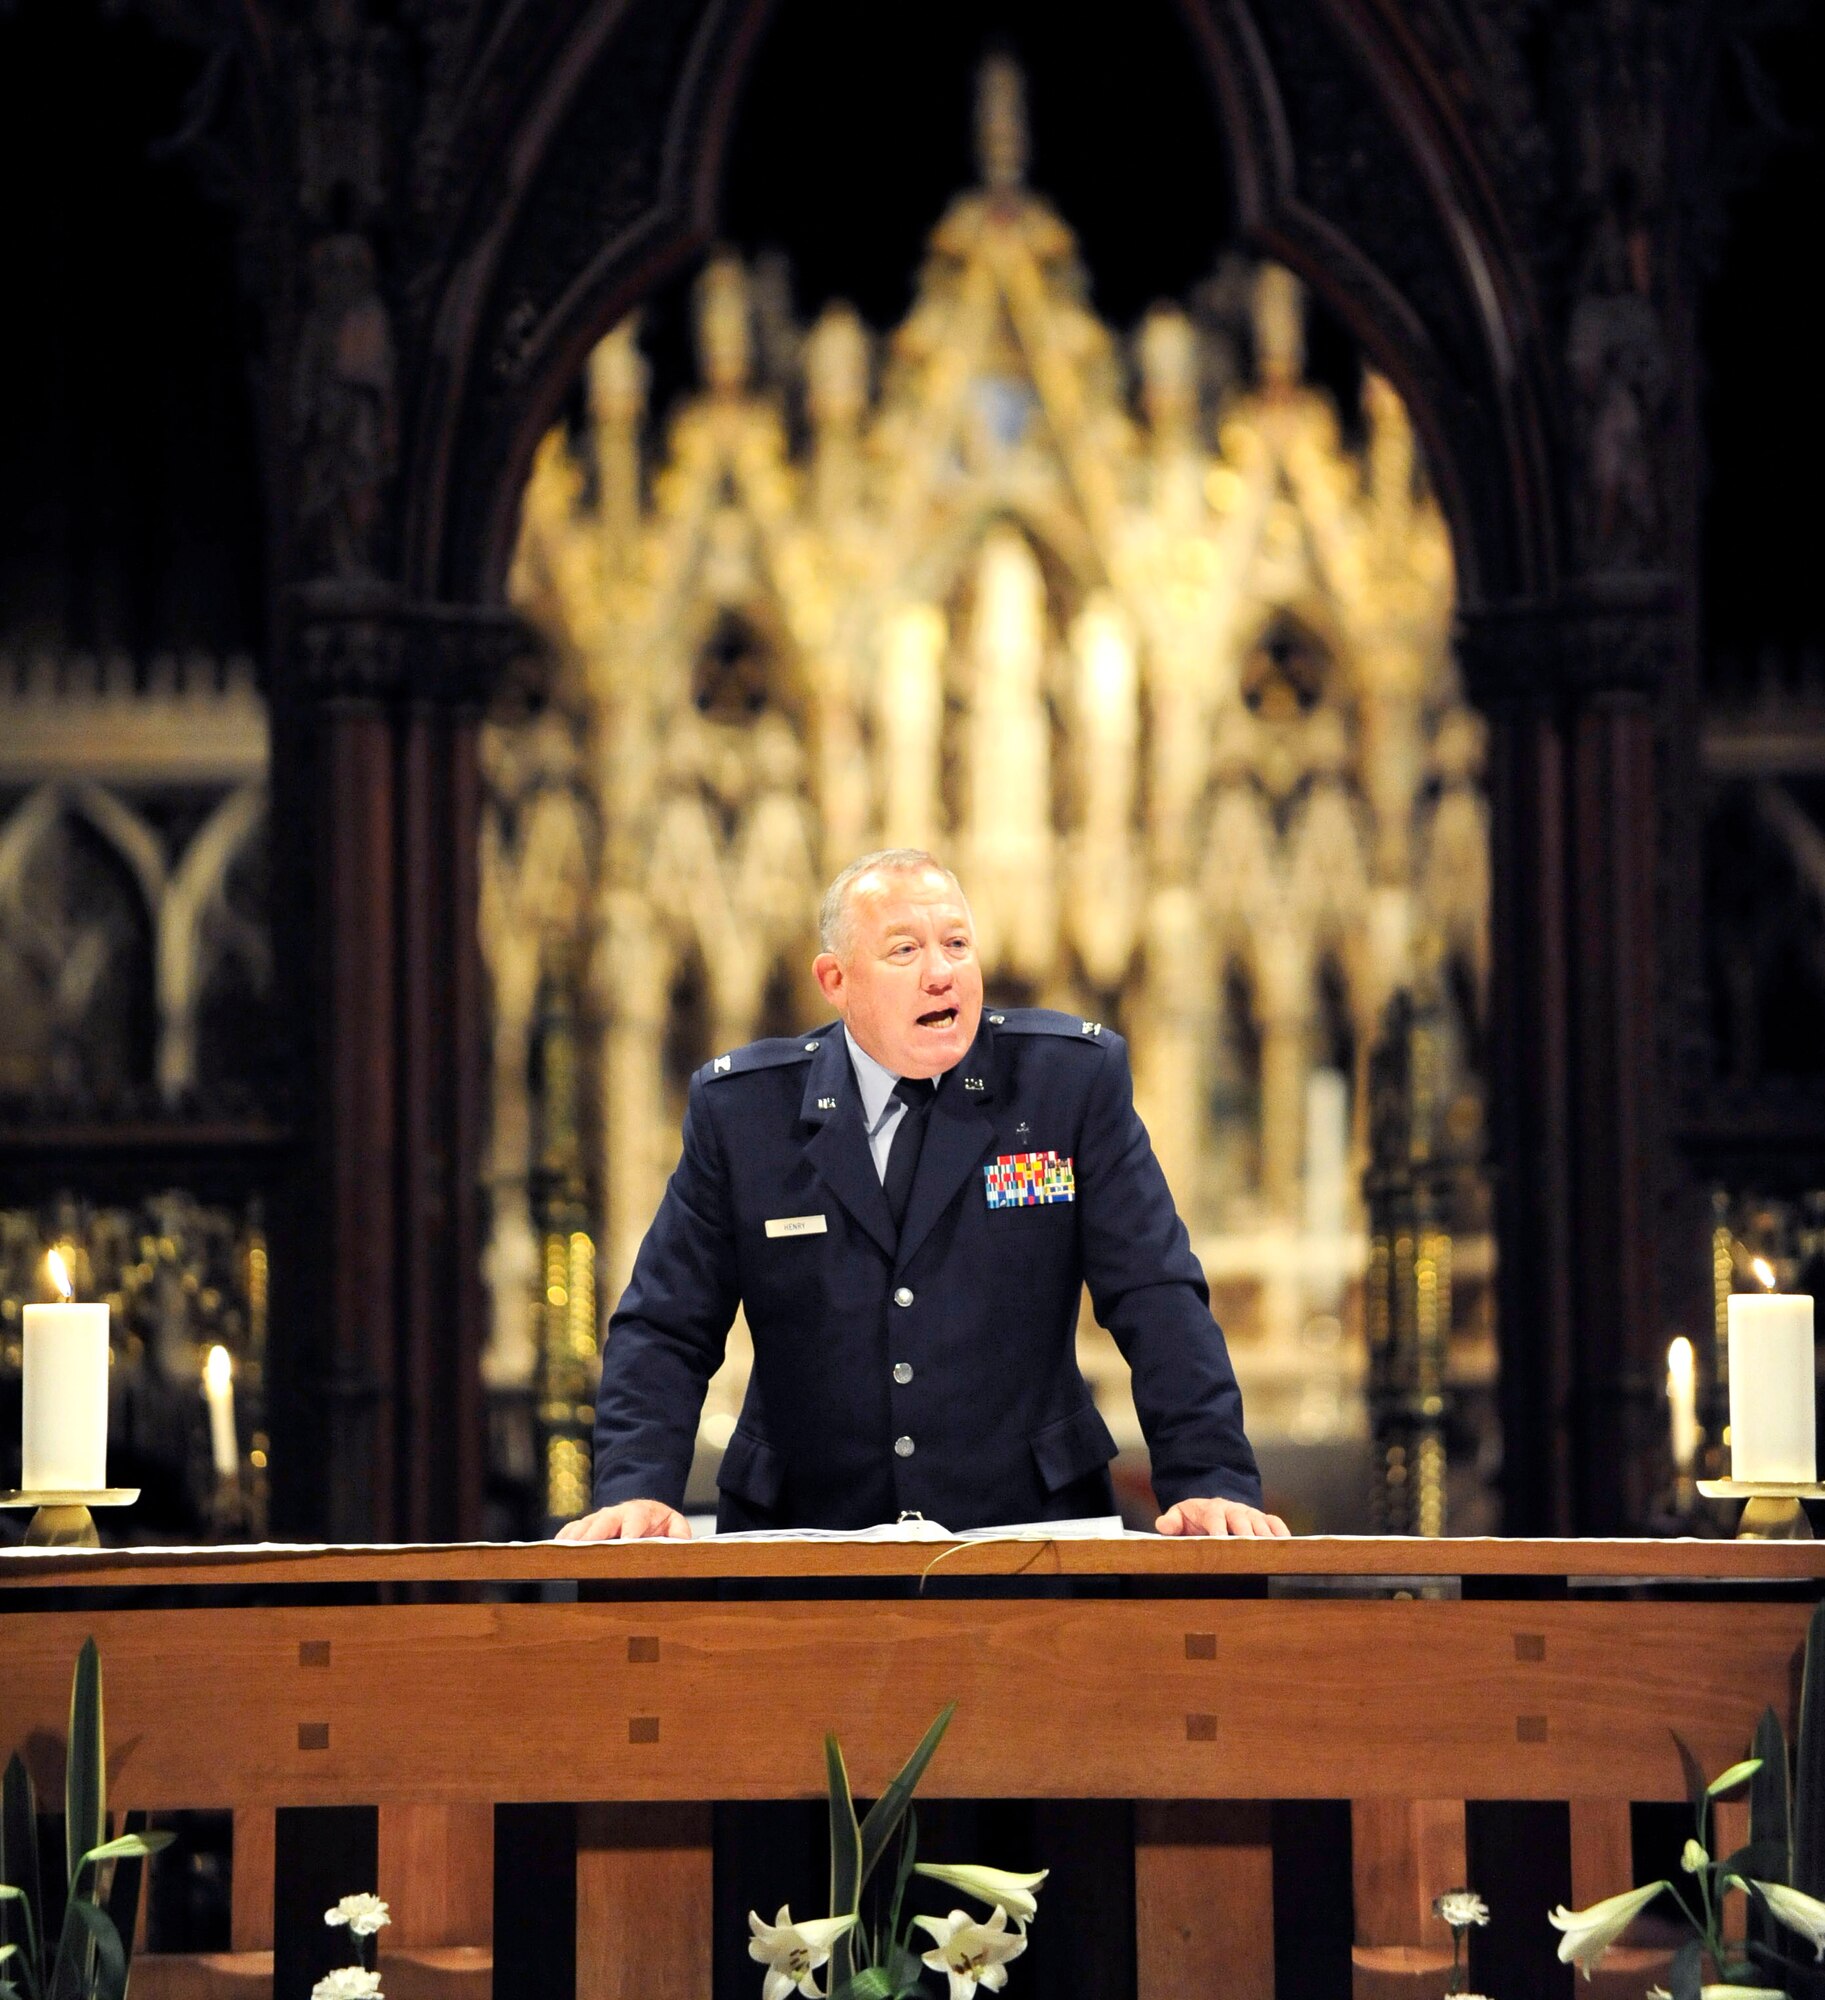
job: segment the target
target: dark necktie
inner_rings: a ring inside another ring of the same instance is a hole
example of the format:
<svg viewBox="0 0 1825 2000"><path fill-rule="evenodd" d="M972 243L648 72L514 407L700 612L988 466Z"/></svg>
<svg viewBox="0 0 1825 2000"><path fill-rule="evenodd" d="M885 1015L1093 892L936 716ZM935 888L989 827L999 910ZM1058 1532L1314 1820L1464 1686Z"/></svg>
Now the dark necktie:
<svg viewBox="0 0 1825 2000"><path fill-rule="evenodd" d="M895 1127L882 1184L896 1228L902 1227L936 1088L935 1080L904 1078L895 1083L894 1094L907 1106Z"/></svg>

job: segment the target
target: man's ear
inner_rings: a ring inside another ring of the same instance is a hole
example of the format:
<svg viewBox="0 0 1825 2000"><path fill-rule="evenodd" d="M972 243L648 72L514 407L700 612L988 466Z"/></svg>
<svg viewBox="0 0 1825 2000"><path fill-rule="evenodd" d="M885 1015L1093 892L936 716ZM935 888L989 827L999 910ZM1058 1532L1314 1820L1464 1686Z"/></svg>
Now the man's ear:
<svg viewBox="0 0 1825 2000"><path fill-rule="evenodd" d="M823 952L815 958L812 969L821 991L840 1015L843 1011L846 979L843 964L833 953Z"/></svg>

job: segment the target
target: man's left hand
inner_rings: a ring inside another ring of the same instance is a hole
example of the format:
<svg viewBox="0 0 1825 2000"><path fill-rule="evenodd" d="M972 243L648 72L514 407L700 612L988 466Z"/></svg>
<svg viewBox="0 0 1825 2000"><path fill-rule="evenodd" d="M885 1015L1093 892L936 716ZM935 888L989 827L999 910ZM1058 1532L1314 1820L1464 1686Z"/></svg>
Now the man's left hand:
<svg viewBox="0 0 1825 2000"><path fill-rule="evenodd" d="M1160 1535L1259 1538L1288 1538L1291 1532L1282 1518L1231 1499L1196 1497L1176 1503L1156 1520L1156 1530Z"/></svg>

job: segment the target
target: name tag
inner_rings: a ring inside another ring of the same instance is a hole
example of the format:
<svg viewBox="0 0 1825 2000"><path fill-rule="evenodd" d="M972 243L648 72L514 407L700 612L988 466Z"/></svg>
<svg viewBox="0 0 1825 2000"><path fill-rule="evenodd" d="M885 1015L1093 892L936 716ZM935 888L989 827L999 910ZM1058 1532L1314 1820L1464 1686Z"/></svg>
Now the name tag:
<svg viewBox="0 0 1825 2000"><path fill-rule="evenodd" d="M765 1221L765 1233L768 1238L781 1238L807 1236L828 1233L827 1217L821 1214L781 1218L770 1218Z"/></svg>

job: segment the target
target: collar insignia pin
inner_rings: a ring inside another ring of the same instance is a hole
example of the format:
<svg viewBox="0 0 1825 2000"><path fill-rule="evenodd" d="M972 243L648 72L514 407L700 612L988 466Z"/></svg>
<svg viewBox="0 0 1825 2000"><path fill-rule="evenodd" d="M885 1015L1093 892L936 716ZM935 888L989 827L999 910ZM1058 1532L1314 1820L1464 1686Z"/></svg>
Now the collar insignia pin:
<svg viewBox="0 0 1825 2000"><path fill-rule="evenodd" d="M833 1097L822 1097L818 1099L818 1108L822 1110L835 1110L837 1100Z"/></svg>
<svg viewBox="0 0 1825 2000"><path fill-rule="evenodd" d="M1021 1138L1030 1137L1031 1129L1027 1121L1021 1120L1016 1128L1016 1137Z"/></svg>
<svg viewBox="0 0 1825 2000"><path fill-rule="evenodd" d="M732 1056L724 1054L715 1058L712 1067L713 1073L721 1073L730 1071L732 1063Z"/></svg>
<svg viewBox="0 0 1825 2000"><path fill-rule="evenodd" d="M966 1092L982 1092L985 1087L983 1079L967 1075L963 1080L963 1087Z"/></svg>

